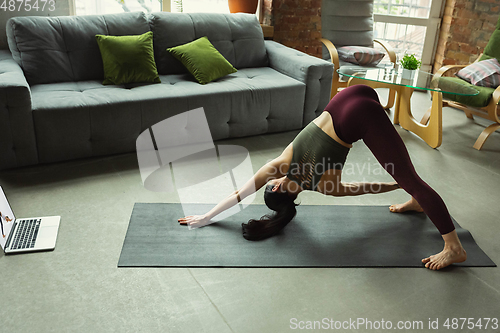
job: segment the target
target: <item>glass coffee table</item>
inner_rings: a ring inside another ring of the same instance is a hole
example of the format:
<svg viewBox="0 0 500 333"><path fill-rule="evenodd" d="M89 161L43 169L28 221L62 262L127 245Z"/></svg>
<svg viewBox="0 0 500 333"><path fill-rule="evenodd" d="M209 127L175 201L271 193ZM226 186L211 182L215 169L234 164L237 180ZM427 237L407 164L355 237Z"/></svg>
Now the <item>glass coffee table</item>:
<svg viewBox="0 0 500 333"><path fill-rule="evenodd" d="M446 84L431 73L416 70L412 79L403 78L403 74L402 69L397 69L389 67L376 69L363 69L359 67L354 67L344 66L337 71L341 77L344 76L349 78L348 86L359 84L367 85L373 88L389 88L396 92L396 101L394 119L394 124L399 124L405 129L414 133L424 140L430 147L435 148L439 147L442 142L442 93L460 95L473 96L479 93L476 89L456 84ZM417 121L412 115L410 101L414 89L430 91L432 96L432 105L427 111L421 120Z"/></svg>

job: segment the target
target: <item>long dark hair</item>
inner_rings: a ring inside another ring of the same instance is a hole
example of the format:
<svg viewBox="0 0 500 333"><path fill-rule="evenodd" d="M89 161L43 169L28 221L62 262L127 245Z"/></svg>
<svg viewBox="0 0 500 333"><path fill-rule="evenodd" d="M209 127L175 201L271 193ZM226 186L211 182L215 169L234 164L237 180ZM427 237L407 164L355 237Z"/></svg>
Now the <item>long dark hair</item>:
<svg viewBox="0 0 500 333"><path fill-rule="evenodd" d="M243 237L248 240L261 240L275 235L289 223L293 219L296 214L296 205L294 202L295 197L290 196L287 192L283 193L277 191L273 192L273 185L267 185L264 194L264 199L267 207L276 212L272 214L263 216L258 220L251 219L248 223L242 223Z"/></svg>

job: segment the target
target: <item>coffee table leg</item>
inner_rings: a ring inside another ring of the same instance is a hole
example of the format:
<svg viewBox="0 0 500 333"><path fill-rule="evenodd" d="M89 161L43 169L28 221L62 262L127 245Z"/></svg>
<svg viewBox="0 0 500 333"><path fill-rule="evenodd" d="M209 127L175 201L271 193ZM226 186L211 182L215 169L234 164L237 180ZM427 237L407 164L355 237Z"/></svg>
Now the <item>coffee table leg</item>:
<svg viewBox="0 0 500 333"><path fill-rule="evenodd" d="M402 127L414 133L424 140L430 147L435 148L439 147L442 142L442 93L433 91L432 106L430 110L430 114L428 117L428 121L421 119L427 123L425 125L419 122L412 116L411 109L410 100L414 89L406 87L401 88L401 100L399 120Z"/></svg>

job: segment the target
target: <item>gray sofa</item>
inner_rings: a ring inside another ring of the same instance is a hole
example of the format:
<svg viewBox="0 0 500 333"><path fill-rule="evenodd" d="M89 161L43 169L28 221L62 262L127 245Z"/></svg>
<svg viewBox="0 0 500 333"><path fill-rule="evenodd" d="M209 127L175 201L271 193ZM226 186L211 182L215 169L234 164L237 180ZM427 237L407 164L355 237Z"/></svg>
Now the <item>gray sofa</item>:
<svg viewBox="0 0 500 333"><path fill-rule="evenodd" d="M212 136L214 140L298 129L304 126L322 112L329 100L333 66L329 63L294 50L272 41L264 40L261 28L255 16L246 14L194 14L156 13L149 15L138 12L108 15L62 17L14 17L7 22L7 34L10 51L0 50L0 169L135 151L135 142L139 134L154 124L171 116L200 107L204 108ZM94 36L98 34L117 35L138 35L153 30L155 59L162 84L102 85L103 75L102 59ZM179 62L167 52L166 48L190 42L205 35L228 61L238 68L237 72L205 85L198 84Z"/></svg>

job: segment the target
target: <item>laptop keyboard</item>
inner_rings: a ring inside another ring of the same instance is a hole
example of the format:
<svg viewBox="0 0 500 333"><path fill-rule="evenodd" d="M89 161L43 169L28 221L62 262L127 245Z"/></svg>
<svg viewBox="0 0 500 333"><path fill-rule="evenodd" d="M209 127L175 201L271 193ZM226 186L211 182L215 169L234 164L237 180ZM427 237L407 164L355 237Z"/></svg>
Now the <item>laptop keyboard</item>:
<svg viewBox="0 0 500 333"><path fill-rule="evenodd" d="M23 249L34 248L35 243L36 239L39 229L41 219L32 219L28 220L22 220L18 221L18 227L15 234L11 248L12 250L19 249Z"/></svg>

